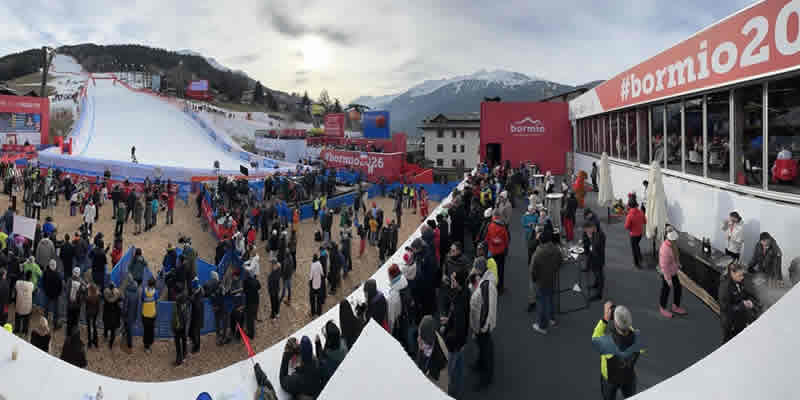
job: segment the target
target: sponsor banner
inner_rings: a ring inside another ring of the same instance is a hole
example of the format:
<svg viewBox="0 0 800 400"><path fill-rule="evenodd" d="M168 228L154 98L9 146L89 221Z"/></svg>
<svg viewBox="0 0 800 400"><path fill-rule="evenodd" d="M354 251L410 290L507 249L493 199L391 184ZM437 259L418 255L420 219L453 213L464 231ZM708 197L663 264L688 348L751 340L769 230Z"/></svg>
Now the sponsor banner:
<svg viewBox="0 0 800 400"><path fill-rule="evenodd" d="M27 136L19 143L24 143L25 140L32 144L48 144L49 130L49 120L50 104L48 98L44 98L21 96L12 96L0 95L0 133L18 133Z"/></svg>
<svg viewBox="0 0 800 400"><path fill-rule="evenodd" d="M571 137L571 129L568 112L569 108L566 103L536 102L483 102L481 106L480 149L481 160L490 161L498 158L502 161L510 160L512 167L518 167L523 160L534 160L544 170L550 170L554 174L563 174L566 166L566 153L570 151Z"/></svg>
<svg viewBox="0 0 800 400"><path fill-rule="evenodd" d="M387 111L369 111L364 113L363 112L362 123L363 134L365 138L391 138L390 129L390 113Z"/></svg>
<svg viewBox="0 0 800 400"><path fill-rule="evenodd" d="M345 119L346 115L343 113L332 113L325 116L324 127L325 131L324 135L329 136L344 137L345 133Z"/></svg>
<svg viewBox="0 0 800 400"><path fill-rule="evenodd" d="M664 98L671 97L800 68L800 0L772 0L757 3L707 28L684 41L603 83L594 89L598 98L601 112ZM579 118L590 115L573 110L574 117Z"/></svg>
<svg viewBox="0 0 800 400"><path fill-rule="evenodd" d="M369 180L374 182L381 178L385 178L388 182L398 180L401 174L404 153L368 153L352 151L347 151L325 149L321 151L320 158L330 167L344 168L348 167L364 171L367 175Z"/></svg>
<svg viewBox="0 0 800 400"><path fill-rule="evenodd" d="M188 89L188 90L195 91L207 91L209 86L208 85L208 81L206 80L196 80L191 82Z"/></svg>

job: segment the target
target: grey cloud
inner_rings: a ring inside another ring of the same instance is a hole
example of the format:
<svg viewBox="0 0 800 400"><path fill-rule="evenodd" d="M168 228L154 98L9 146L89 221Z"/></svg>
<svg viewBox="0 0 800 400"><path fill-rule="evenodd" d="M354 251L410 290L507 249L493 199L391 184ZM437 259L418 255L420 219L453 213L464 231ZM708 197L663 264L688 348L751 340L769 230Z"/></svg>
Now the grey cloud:
<svg viewBox="0 0 800 400"><path fill-rule="evenodd" d="M302 77L300 78L296 78L294 81L294 83L295 87L305 85L309 80L308 78Z"/></svg>
<svg viewBox="0 0 800 400"><path fill-rule="evenodd" d="M235 64L250 64L255 62L261 59L262 55L258 53L253 53L251 54L244 54L227 58L224 60L228 62Z"/></svg>
<svg viewBox="0 0 800 400"><path fill-rule="evenodd" d="M299 70L295 72L295 75L299 77L303 77L307 75L311 71L305 70Z"/></svg>
<svg viewBox="0 0 800 400"><path fill-rule="evenodd" d="M268 20L275 31L285 36L292 38L299 38L311 34L316 34L331 42L344 46L351 45L354 41L354 36L349 33L331 26L310 27L295 19L289 13L281 9L270 3L263 6L260 12Z"/></svg>

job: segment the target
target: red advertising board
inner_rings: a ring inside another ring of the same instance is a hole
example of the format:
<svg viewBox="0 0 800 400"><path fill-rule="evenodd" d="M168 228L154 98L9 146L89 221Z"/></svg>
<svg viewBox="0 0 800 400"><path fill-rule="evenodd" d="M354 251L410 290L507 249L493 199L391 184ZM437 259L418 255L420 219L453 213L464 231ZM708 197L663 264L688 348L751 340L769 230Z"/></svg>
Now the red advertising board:
<svg viewBox="0 0 800 400"><path fill-rule="evenodd" d="M402 173L404 153L374 153L338 150L325 149L320 153L320 158L330 167L344 168L349 167L364 171L370 181L376 181L383 177L388 182L398 181Z"/></svg>
<svg viewBox="0 0 800 400"><path fill-rule="evenodd" d="M659 99L716 87L800 68L800 0L769 0L757 3L705 29L686 40L601 84L596 90L600 111L607 111Z"/></svg>
<svg viewBox="0 0 800 400"><path fill-rule="evenodd" d="M39 139L41 144L48 144L49 132L49 98L45 98L21 96L12 96L0 95L0 113L8 113L9 120L0 121L0 134L13 133L39 132ZM20 116L29 116L32 118L21 120L25 127L17 129L12 120L20 118ZM38 118L39 123L37 127L33 122ZM29 119L32 123L28 123Z"/></svg>
<svg viewBox="0 0 800 400"><path fill-rule="evenodd" d="M564 174L566 167L566 154L571 149L571 128L567 103L539 102L483 102L481 106L480 151L481 160L487 161L498 156L501 162L510 161L513 167L518 167L522 161L531 160L544 170L548 170L555 174Z"/></svg>
<svg viewBox="0 0 800 400"><path fill-rule="evenodd" d="M331 114L327 114L324 118L324 132L325 136L345 137L345 113L333 113Z"/></svg>

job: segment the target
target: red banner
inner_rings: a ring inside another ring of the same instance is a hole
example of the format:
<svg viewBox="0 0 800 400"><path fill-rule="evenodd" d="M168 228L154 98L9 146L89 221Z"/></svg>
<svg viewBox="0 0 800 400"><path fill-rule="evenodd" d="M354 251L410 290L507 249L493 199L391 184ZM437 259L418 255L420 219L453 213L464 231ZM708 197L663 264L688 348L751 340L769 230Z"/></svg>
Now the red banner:
<svg viewBox="0 0 800 400"><path fill-rule="evenodd" d="M605 82L596 88L600 110L606 111L667 97L671 97L703 89L708 89L759 77L800 68L800 1L780 0L771 0L757 3L709 27L686 40Z"/></svg>
<svg viewBox="0 0 800 400"><path fill-rule="evenodd" d="M367 174L368 180L375 182L381 178L385 178L387 182L391 182L398 181L402 173L404 153L373 153L349 151L324 149L319 156L329 167L345 168L349 167L361 170Z"/></svg>
<svg viewBox="0 0 800 400"><path fill-rule="evenodd" d="M324 132L325 136L345 137L345 113L333 113L331 114L327 114L324 118Z"/></svg>

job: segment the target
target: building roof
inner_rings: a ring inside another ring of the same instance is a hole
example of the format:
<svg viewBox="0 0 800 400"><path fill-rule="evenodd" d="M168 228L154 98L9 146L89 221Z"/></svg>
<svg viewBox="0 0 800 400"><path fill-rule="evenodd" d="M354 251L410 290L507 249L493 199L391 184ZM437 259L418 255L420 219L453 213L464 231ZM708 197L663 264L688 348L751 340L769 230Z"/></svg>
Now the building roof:
<svg viewBox="0 0 800 400"><path fill-rule="evenodd" d="M480 123L480 112L468 112L466 113L457 113L447 114L441 113L433 115L427 118L422 121L423 125L428 124L435 124L457 122Z"/></svg>
<svg viewBox="0 0 800 400"><path fill-rule="evenodd" d="M539 101L544 102L549 102L563 97L565 102L569 97L576 97L586 92L592 88L584 86L585 87L580 87L572 89L550 97L539 100Z"/></svg>

